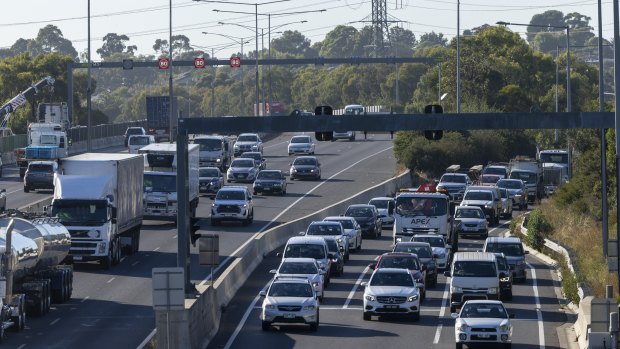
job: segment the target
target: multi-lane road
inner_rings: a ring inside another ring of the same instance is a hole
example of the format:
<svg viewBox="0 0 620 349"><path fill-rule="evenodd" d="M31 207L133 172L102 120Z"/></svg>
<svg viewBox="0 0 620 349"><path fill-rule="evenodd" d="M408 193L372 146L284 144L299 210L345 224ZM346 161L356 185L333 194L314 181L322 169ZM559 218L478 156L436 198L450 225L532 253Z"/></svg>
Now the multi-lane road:
<svg viewBox="0 0 620 349"><path fill-rule="evenodd" d="M10 333L2 347L15 348L138 348L153 331L155 326L151 295L151 269L158 267L176 266L177 235L176 227L170 224L145 220L141 234L140 253L124 258L121 264L107 271L102 270L95 264L76 265L75 269L73 298L67 303L53 306L49 314L39 318L29 318L26 330L19 333ZM210 227L208 219L201 220L201 233L220 233L220 253L223 262L248 239L258 232L316 211L364 189L377 184L397 174L395 160L389 135L369 135L369 139L352 142L321 142L317 144L316 152L322 164L322 181L290 181L286 197L274 196L255 196L255 219L251 226L246 227L236 224L223 225L215 230ZM7 204L9 208L20 207L49 196L52 192L24 193L16 169L7 168L4 177L0 179L0 188L5 187L8 195ZM292 157L287 156L287 143L291 135L287 134L275 138L266 143L264 152L268 162L267 168L288 170ZM197 266L197 249L192 247L192 261L191 278L196 283L202 283L208 276L210 270ZM202 196L197 213L199 217L208 218L212 200ZM370 242L358 257L372 251L374 242ZM357 262L352 260L346 267L351 269ZM234 301L230 307L241 306ZM118 147L110 151L122 151ZM256 275L263 275L258 269Z"/></svg>

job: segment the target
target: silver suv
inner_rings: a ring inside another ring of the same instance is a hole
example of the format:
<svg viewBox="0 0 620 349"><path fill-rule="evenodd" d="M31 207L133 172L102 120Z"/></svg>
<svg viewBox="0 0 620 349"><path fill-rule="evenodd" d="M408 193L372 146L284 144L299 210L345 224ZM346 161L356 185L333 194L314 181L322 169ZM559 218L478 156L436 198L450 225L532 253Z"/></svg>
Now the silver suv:
<svg viewBox="0 0 620 349"><path fill-rule="evenodd" d="M495 225L499 224L500 216L502 211L501 196L497 187L485 187L478 186L474 187L469 187L464 196L460 206L476 206L482 209L487 217L490 225Z"/></svg>
<svg viewBox="0 0 620 349"><path fill-rule="evenodd" d="M233 147L235 157L239 155L244 152L258 152L263 153L263 144L261 139L259 135L255 133L244 133L239 135Z"/></svg>
<svg viewBox="0 0 620 349"><path fill-rule="evenodd" d="M211 225L218 225L222 221L240 221L245 225L252 224L254 216L252 195L246 186L223 186L216 194L211 210Z"/></svg>
<svg viewBox="0 0 620 349"><path fill-rule="evenodd" d="M279 277L274 279L267 291L261 291L260 294L264 299L260 316L263 331L268 331L273 323L298 323L309 324L312 331L317 331L319 324L319 303L318 298L310 282L306 279Z"/></svg>

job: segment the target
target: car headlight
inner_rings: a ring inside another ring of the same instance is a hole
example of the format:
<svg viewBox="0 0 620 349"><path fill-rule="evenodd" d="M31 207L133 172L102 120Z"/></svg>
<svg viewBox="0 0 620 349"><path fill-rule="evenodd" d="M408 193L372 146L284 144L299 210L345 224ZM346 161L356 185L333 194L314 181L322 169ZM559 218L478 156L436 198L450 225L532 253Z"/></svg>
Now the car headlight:
<svg viewBox="0 0 620 349"><path fill-rule="evenodd" d="M503 277L505 278L501 278L500 281L503 282L508 282L510 281L510 277Z"/></svg>
<svg viewBox="0 0 620 349"><path fill-rule="evenodd" d="M490 287L489 289L488 287L487 293L490 294L497 294L498 290L498 288L494 287Z"/></svg>
<svg viewBox="0 0 620 349"><path fill-rule="evenodd" d="M465 332L469 331L471 327L464 323L460 323L456 325L456 330L459 331Z"/></svg>
<svg viewBox="0 0 620 349"><path fill-rule="evenodd" d="M439 254L438 253L438 258L441 259L442 259L446 258L446 254L447 253L443 252Z"/></svg>
<svg viewBox="0 0 620 349"><path fill-rule="evenodd" d="M313 310L315 309L315 305L306 305L308 306L304 306L303 309L304 310Z"/></svg>
<svg viewBox="0 0 620 349"><path fill-rule="evenodd" d="M508 324L504 324L499 327L499 331L502 332L509 332L511 330L511 326Z"/></svg>
<svg viewBox="0 0 620 349"><path fill-rule="evenodd" d="M417 295L419 294L415 294L408 297L408 302L412 302L417 300L419 296Z"/></svg>
<svg viewBox="0 0 620 349"><path fill-rule="evenodd" d="M318 287L319 286L319 282L314 282L312 283L313 287Z"/></svg>
<svg viewBox="0 0 620 349"><path fill-rule="evenodd" d="M368 295L365 295L365 299L368 301L374 301L375 299L376 298L372 295L370 294L366 294Z"/></svg>
<svg viewBox="0 0 620 349"><path fill-rule="evenodd" d="M518 260L516 263L517 266L521 266L525 265L525 261L523 260Z"/></svg>
<svg viewBox="0 0 620 349"><path fill-rule="evenodd" d="M266 304L265 307L266 309L270 309L272 310L276 308L276 306L272 304Z"/></svg>
<svg viewBox="0 0 620 349"><path fill-rule="evenodd" d="M402 238L401 237L397 237L396 240L397 244L399 242L402 242Z"/></svg>
<svg viewBox="0 0 620 349"><path fill-rule="evenodd" d="M311 169L312 174L313 173L317 171L316 169Z"/></svg>
<svg viewBox="0 0 620 349"><path fill-rule="evenodd" d="M488 202L485 204L485 208L490 208L494 205L493 204L492 202Z"/></svg>
<svg viewBox="0 0 620 349"><path fill-rule="evenodd" d="M463 291L464 290L460 287L456 287L452 286L450 288L450 292L453 293L462 293Z"/></svg>
<svg viewBox="0 0 620 349"><path fill-rule="evenodd" d="M291 168L291 172L297 172L297 169L293 167Z"/></svg>

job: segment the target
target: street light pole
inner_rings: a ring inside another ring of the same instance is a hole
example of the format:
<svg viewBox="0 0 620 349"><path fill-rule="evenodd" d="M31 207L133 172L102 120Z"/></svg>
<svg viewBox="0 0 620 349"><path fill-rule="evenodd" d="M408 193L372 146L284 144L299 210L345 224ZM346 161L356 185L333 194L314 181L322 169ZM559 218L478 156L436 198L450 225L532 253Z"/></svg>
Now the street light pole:
<svg viewBox="0 0 620 349"><path fill-rule="evenodd" d="M255 79L256 81L255 86L256 100L255 115L258 115L259 105L260 101L259 96L259 83L258 78L259 80L258 55L258 3L256 3L255 6L255 45L256 55L255 60L256 58L255 73Z"/></svg>
<svg viewBox="0 0 620 349"><path fill-rule="evenodd" d="M270 61L271 57L271 35L270 37L271 31L271 14L268 14L268 58ZM271 103L272 81L271 73L270 68L271 68L271 64L269 64L268 67L268 76L269 74L268 81L268 94L267 99L269 103Z"/></svg>
<svg viewBox="0 0 620 349"><path fill-rule="evenodd" d="M214 88L216 76L216 70L214 70L211 85L211 116L214 117L215 115L215 99ZM214 59L214 48L212 47L211 49L212 53L211 58Z"/></svg>
<svg viewBox="0 0 620 349"><path fill-rule="evenodd" d="M244 115L244 105L245 101L244 92L244 76L243 71L245 66L241 65L241 88L240 107L240 115ZM243 52L244 38L241 38L241 59L243 59Z"/></svg>
<svg viewBox="0 0 620 349"><path fill-rule="evenodd" d="M570 39L569 32L570 30L568 25L565 27L566 31L566 42L567 50L566 48L567 56L567 65L566 69L567 73L567 112L572 112L572 104L571 100L572 100L571 96L572 92L571 87L571 78L570 65L571 61L570 54ZM569 165L569 171L570 169L570 163ZM570 148L569 151L570 153Z"/></svg>
<svg viewBox="0 0 620 349"><path fill-rule="evenodd" d="M264 85L264 70L265 69L261 68L261 80L262 106L261 110L263 116L266 116L265 92ZM264 50L264 31L262 27L261 29L261 56L263 56Z"/></svg>
<svg viewBox="0 0 620 349"><path fill-rule="evenodd" d="M559 112L558 90L559 80L559 66L558 62L559 56L559 46L556 46L556 63L555 76L556 80L555 85L555 113ZM556 128L554 131L554 143L558 144L559 136L559 130Z"/></svg>
<svg viewBox="0 0 620 349"><path fill-rule="evenodd" d="M616 178L620 178L620 112L617 107L620 106L620 93L618 93L618 87L620 83L620 37L619 33L620 27L619 9L618 0L613 0L614 26L614 85L616 86L615 101L615 139L616 143L615 148L616 174ZM617 244L617 259L619 263L617 266L618 285L620 285L620 244ZM620 185L616 185L616 202L619 208L620 206ZM620 242L620 224L617 223L616 240ZM620 209L616 208L617 222L620 222Z"/></svg>
<svg viewBox="0 0 620 349"><path fill-rule="evenodd" d="M601 165L601 177L602 187L601 191L602 217L602 231L603 253L604 257L608 257L608 208L606 162L606 145L605 130L603 127L600 131ZM603 60L602 15L602 9L601 0L598 0L598 38L599 72L599 112L605 112L604 101L604 83Z"/></svg>
<svg viewBox="0 0 620 349"><path fill-rule="evenodd" d="M457 0L457 57L457 70L456 74L457 78L456 94L457 104L457 113L461 113L461 93L460 70L460 0Z"/></svg>
<svg viewBox="0 0 620 349"><path fill-rule="evenodd" d="M88 18L87 30L88 42L87 54L88 58L87 73L87 151L90 152L91 150L91 138L92 134L91 129L91 76L91 57L90 22L90 0L88 0L87 6Z"/></svg>

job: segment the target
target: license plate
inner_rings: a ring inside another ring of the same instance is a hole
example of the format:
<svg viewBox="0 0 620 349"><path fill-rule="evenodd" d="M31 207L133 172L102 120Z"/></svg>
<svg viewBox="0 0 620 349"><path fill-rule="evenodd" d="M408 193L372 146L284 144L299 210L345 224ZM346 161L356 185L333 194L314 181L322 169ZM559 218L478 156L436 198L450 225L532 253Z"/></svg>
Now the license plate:
<svg viewBox="0 0 620 349"><path fill-rule="evenodd" d="M83 259L82 256L74 256L73 258L74 260L78 260L79 261Z"/></svg>
<svg viewBox="0 0 620 349"><path fill-rule="evenodd" d="M262 189L265 191L269 191L272 189L270 188L266 187Z"/></svg>
<svg viewBox="0 0 620 349"><path fill-rule="evenodd" d="M295 314L290 313L286 313L282 316L285 318L294 318L295 316Z"/></svg>
<svg viewBox="0 0 620 349"><path fill-rule="evenodd" d="M389 309L397 309L400 307L397 305L387 305L385 306L384 307L384 308Z"/></svg>
<svg viewBox="0 0 620 349"><path fill-rule="evenodd" d="M208 188L205 186L200 186L200 189L206 190Z"/></svg>
<svg viewBox="0 0 620 349"><path fill-rule="evenodd" d="M488 334L479 334L478 337L481 338L490 338L490 335Z"/></svg>
<svg viewBox="0 0 620 349"><path fill-rule="evenodd" d="M470 227L465 227L464 230L467 231L472 231L476 230L476 228Z"/></svg>

